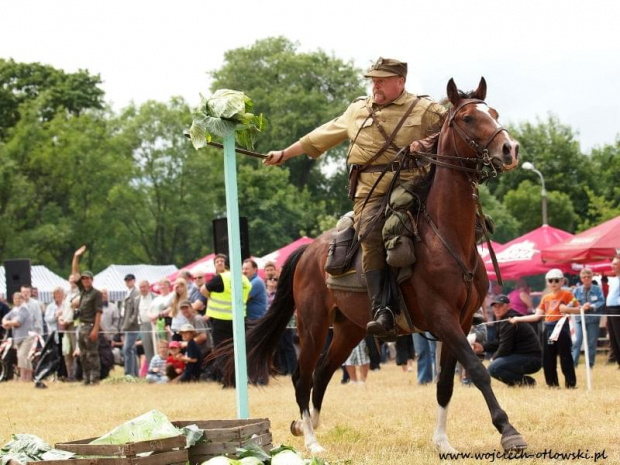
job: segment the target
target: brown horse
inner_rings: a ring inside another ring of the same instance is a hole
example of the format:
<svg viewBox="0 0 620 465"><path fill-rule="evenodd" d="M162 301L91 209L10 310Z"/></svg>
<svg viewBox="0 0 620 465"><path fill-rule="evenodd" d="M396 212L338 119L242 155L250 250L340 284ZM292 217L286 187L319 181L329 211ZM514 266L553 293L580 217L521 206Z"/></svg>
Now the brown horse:
<svg viewBox="0 0 620 465"><path fill-rule="evenodd" d="M431 331L443 344L437 388L438 415L433 440L439 452L455 452L448 442L446 431L447 410L453 391L455 367L457 360L464 366L474 384L482 393L490 411L493 423L500 433L502 446L507 450L525 448L526 444L499 405L491 387L490 377L472 350L466 338L472 323L473 314L483 302L488 286L486 271L475 245L475 221L477 209L477 186L484 170L495 173L512 169L517 165L518 145L498 122L497 112L485 104L486 83L482 77L478 89L467 95L459 92L453 80L448 83L447 94L452 106L441 131L437 157L433 159L434 178L427 197L425 211L418 226L422 241L416 245L417 262L410 279L399 286L414 325L419 329ZM311 244L294 252L283 267L275 299L265 316L249 329L247 337L249 376L251 380L265 380L270 376L271 360L281 336L296 308L300 347L298 366L292 378L301 415L291 426L292 434L305 436L305 446L313 453L322 451L313 431L319 425L319 414L326 389L331 377L365 335L370 315L367 294L327 289L324 268L331 233L325 233ZM323 351L330 324L333 328L333 338L327 350ZM313 406L312 413L309 406L311 394Z"/></svg>

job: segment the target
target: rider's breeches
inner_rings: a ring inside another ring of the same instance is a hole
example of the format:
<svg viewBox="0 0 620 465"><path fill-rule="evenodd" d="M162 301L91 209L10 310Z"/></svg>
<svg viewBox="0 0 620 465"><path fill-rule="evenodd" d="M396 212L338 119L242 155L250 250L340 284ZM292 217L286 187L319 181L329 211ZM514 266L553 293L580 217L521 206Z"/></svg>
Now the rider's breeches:
<svg viewBox="0 0 620 465"><path fill-rule="evenodd" d="M368 229L372 220L378 213L383 201L383 197L375 197L370 199L364 207L365 198L356 198L354 208L355 222L360 225L359 232L359 237L362 238L361 246L363 254L363 267L364 271L375 270L382 270L387 267L386 260L386 254L382 234L383 225L385 221L384 215L382 212L379 218L375 221L367 235L363 237Z"/></svg>

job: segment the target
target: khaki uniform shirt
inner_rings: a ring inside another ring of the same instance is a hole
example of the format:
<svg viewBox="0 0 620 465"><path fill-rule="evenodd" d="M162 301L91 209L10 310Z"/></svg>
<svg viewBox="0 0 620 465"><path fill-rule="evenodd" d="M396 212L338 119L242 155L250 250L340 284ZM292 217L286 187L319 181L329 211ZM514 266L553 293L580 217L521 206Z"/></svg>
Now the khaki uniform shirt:
<svg viewBox="0 0 620 465"><path fill-rule="evenodd" d="M88 291L84 289L80 281L76 282L81 292L79 307L79 321L83 324L94 324L96 316L96 313L103 313L103 306L102 295L100 291L94 288L89 289Z"/></svg>
<svg viewBox="0 0 620 465"><path fill-rule="evenodd" d="M385 143L385 139L369 116L369 109L372 104L377 118L388 138L417 96L404 91L396 100L382 107L374 103L372 97L361 98L354 101L341 116L319 127L300 139L304 152L313 158L317 158L329 149L348 139L355 144L351 147L347 163L362 165L372 158ZM444 107L434 102L429 97L422 97L407 117L393 141L396 146L401 148L416 140L422 139L440 130L444 115L446 111ZM366 197L381 173L364 173L360 174L355 198ZM402 170L400 175L402 180L410 180L427 175L428 168L415 168L408 170ZM384 195L392 179L393 173L387 172L373 191L373 197ZM397 151L390 146L372 165L384 165L391 162Z"/></svg>

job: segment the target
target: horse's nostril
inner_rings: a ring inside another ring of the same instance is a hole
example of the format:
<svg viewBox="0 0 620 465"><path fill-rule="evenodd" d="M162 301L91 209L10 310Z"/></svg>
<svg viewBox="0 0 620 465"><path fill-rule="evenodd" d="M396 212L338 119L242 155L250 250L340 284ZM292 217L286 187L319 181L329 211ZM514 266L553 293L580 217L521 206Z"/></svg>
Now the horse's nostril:
<svg viewBox="0 0 620 465"><path fill-rule="evenodd" d="M510 155L511 151L511 146L510 142L505 142L502 147L503 155L505 156Z"/></svg>
<svg viewBox="0 0 620 465"><path fill-rule="evenodd" d="M509 141L507 141L503 144L502 149L503 155L505 159L509 163L511 163L518 160L518 152L519 144L515 142L514 144Z"/></svg>

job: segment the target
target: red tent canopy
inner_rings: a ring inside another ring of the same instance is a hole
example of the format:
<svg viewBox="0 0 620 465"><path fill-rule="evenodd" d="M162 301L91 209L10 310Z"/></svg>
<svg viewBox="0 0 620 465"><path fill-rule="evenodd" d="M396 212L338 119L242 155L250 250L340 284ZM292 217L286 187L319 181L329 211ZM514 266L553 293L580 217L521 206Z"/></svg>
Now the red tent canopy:
<svg viewBox="0 0 620 465"><path fill-rule="evenodd" d="M544 262L549 264L573 262L582 263L599 261L612 259L616 254L620 253L620 216L615 218L576 235L560 243L547 247L542 250L542 258Z"/></svg>
<svg viewBox="0 0 620 465"><path fill-rule="evenodd" d="M490 253L487 242L484 242L478 245L477 244L477 249L482 259L485 260L490 257ZM494 241L491 241L491 245L493 249L493 250L496 254L503 249L504 245Z"/></svg>
<svg viewBox="0 0 620 465"><path fill-rule="evenodd" d="M541 250L574 236L567 232L548 225L544 225L539 228L509 242L503 245L500 252L496 254L502 278L508 280L518 279L522 277L546 273L549 269L555 267L543 263L541 257ZM493 264L489 256L484 260L489 279L497 279L494 272ZM565 272L573 272L569 264L557 266Z"/></svg>

